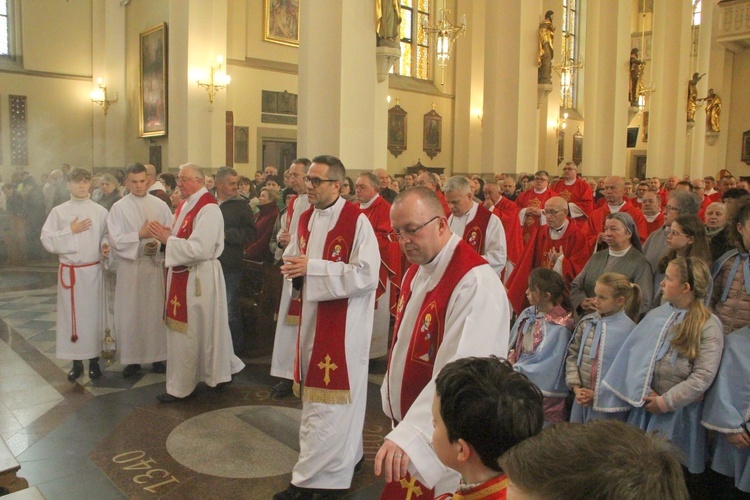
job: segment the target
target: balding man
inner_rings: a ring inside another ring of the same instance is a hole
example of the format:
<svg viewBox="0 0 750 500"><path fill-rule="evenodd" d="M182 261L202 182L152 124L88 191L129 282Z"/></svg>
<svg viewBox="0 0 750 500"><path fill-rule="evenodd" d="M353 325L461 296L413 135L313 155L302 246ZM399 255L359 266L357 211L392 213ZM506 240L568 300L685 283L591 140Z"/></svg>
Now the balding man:
<svg viewBox="0 0 750 500"><path fill-rule="evenodd" d="M372 339L370 346L370 359L378 358L386 355L388 348L388 337L391 314L395 315L396 303L401 282L401 252L397 243L390 241L389 235L392 231L389 215L391 206L379 193L379 181L375 175L369 172L365 172L356 179L355 186L357 204L362 212L366 215L372 226L377 240L380 253L379 283L377 287Z"/></svg>
<svg viewBox="0 0 750 500"><path fill-rule="evenodd" d="M384 169L375 169L373 172L377 178L379 182L379 193L390 205L398 194L390 188L390 183L391 179L389 173Z"/></svg>
<svg viewBox="0 0 750 500"><path fill-rule="evenodd" d="M167 194L164 186L161 182L157 180L157 173L155 167L150 164L145 164L146 172L147 193L157 197L163 201L171 208L171 203L169 195Z"/></svg>
<svg viewBox="0 0 750 500"><path fill-rule="evenodd" d="M438 198L442 206L446 217L450 216L451 211L444 195L440 189L440 180L437 174L424 171L419 174L415 182L415 186L425 187L434 192Z"/></svg>
<svg viewBox="0 0 750 500"><path fill-rule="evenodd" d="M167 339L167 392L156 397L161 403L170 403L180 401L192 395L198 383L205 382L208 386L223 390L235 374L244 368L242 361L234 355L228 320L226 290L221 265L218 260L224 248L224 220L216 199L204 188L205 176L199 166L188 163L180 167L177 182L183 200L176 210L172 228L153 220L148 223L151 236L165 245L165 265L169 270L167 282L166 324L168 328Z"/></svg>
<svg viewBox="0 0 750 500"><path fill-rule="evenodd" d="M655 192L661 197L662 201L662 205L666 205L667 197L667 192L664 188L663 190L661 180L657 177L653 177L648 179L649 191Z"/></svg>
<svg viewBox="0 0 750 500"><path fill-rule="evenodd" d="M591 215L586 231L589 251L593 253L602 241L605 221L607 216L611 213L622 212L630 214L635 222L641 241L644 242L647 237L647 223L641 211L634 207L628 200L624 198L624 181L622 177L616 176L611 176L604 179L604 195L605 203L600 207L594 210Z"/></svg>
<svg viewBox="0 0 750 500"><path fill-rule="evenodd" d="M563 165L562 172L562 178L551 188L561 197L567 201L569 214L571 221L581 227L586 224L594 208L593 199L593 192L587 182L577 176L578 171L577 166L574 162L568 162Z"/></svg>
<svg viewBox="0 0 750 500"><path fill-rule="evenodd" d="M676 176L669 176L665 185L665 189L668 193L676 188L679 183L680 183L680 179Z"/></svg>
<svg viewBox="0 0 750 500"><path fill-rule="evenodd" d="M712 202L721 202L723 198L724 193L729 190L737 187L737 181L735 177L731 175L726 175L721 178L717 185L717 192L710 196Z"/></svg>
<svg viewBox="0 0 750 500"><path fill-rule="evenodd" d="M485 206L494 212L500 219L504 228L506 244L507 258L506 264L503 274L504 282L509 277L514 267L520 262L523 250L523 241L521 233L521 228L518 216L519 208L513 201L504 196L500 184L493 182L487 182L484 187L485 202Z"/></svg>
<svg viewBox="0 0 750 500"><path fill-rule="evenodd" d="M517 186L515 182L512 177L508 176L501 182L503 184L497 183L502 186L502 193L503 197L511 201L515 201L517 197Z"/></svg>
<svg viewBox="0 0 750 500"><path fill-rule="evenodd" d="M543 207L547 200L558 194L549 188L549 172L542 170L535 172L533 186L519 195L516 202L520 209L519 215L520 221L523 227L522 230L524 245L528 244L534 230L540 226L546 223L543 212Z"/></svg>
<svg viewBox="0 0 750 500"><path fill-rule="evenodd" d="M469 179L463 176L454 176L447 180L444 187L445 195L451 211L448 221L449 226L452 232L460 237L473 249L480 255L485 258L499 277L505 266L507 255L504 229L499 217L482 205L474 201L473 191Z"/></svg>
<svg viewBox="0 0 750 500"><path fill-rule="evenodd" d="M584 268L589 256L587 249L585 236L578 226L568 219L568 205L565 199L561 197L553 197L546 201L544 211L548 223L540 228L536 232L532 241L526 248L520 263L507 282L508 294L514 309L517 314L530 305L525 293L528 286L528 278L532 270L538 267L542 267L553 270L562 276L568 289L572 281Z"/></svg>
<svg viewBox="0 0 750 500"><path fill-rule="evenodd" d="M448 361L469 356L507 355L510 313L506 293L494 270L467 244L450 230L439 200L431 190L415 187L400 194L394 202L390 216L394 234L412 265L404 277L394 330L394 342L381 392L384 410L396 425L386 438L375 458L375 475L384 474L386 483L382 498L409 498L415 486L420 487L426 499L457 490L459 474L442 464L432 445L433 420L431 410L435 390L434 379Z"/></svg>
<svg viewBox="0 0 750 500"><path fill-rule="evenodd" d="M652 233L662 227L664 223L664 215L661 211L660 203L661 199L656 192L647 192L643 197L641 209L646 220L647 224L647 238Z"/></svg>

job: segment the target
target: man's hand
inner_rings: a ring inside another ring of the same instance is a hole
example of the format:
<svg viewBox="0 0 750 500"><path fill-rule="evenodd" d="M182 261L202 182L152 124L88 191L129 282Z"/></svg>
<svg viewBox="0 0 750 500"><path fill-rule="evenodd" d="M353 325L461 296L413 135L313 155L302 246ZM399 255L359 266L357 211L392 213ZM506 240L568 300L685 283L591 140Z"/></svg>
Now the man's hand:
<svg viewBox="0 0 750 500"><path fill-rule="evenodd" d="M410 462L409 456L397 445L392 441L386 439L375 456L374 470L375 476L380 476L381 472L385 471L385 478L386 483L397 481L406 476L408 466Z"/></svg>
<svg viewBox="0 0 750 500"><path fill-rule="evenodd" d="M70 224L71 230L73 234L77 234L89 230L92 226L92 222L90 218L87 218L79 221L78 217L75 217Z"/></svg>
<svg viewBox="0 0 750 500"><path fill-rule="evenodd" d="M284 257L284 263L280 268L282 274L286 276L288 279L300 277L305 277L308 263L308 256L303 255L299 257Z"/></svg>
<svg viewBox="0 0 750 500"><path fill-rule="evenodd" d="M526 215L530 215L534 216L539 217L542 215L542 209L538 207L526 207Z"/></svg>
<svg viewBox="0 0 750 500"><path fill-rule="evenodd" d="M291 241L291 237L290 233L284 230L280 230L277 236L277 240L282 246L286 247L289 243Z"/></svg>
<svg viewBox="0 0 750 500"><path fill-rule="evenodd" d="M548 257L549 259L553 264L554 265L560 257L563 257L563 249L561 245L557 250L553 246L548 252Z"/></svg>
<svg viewBox="0 0 750 500"><path fill-rule="evenodd" d="M582 406L591 406L593 401L594 394L591 390L583 388L577 386L573 388L576 398L575 398L577 403Z"/></svg>
<svg viewBox="0 0 750 500"><path fill-rule="evenodd" d="M152 236L149 227L149 220L145 220L143 225L141 229L140 229L138 233L139 239L147 239L152 238Z"/></svg>
<svg viewBox="0 0 750 500"><path fill-rule="evenodd" d="M171 229L168 227L163 225L157 221L151 221L148 225L150 236L163 244L166 244L167 240L171 234Z"/></svg>
<svg viewBox="0 0 750 500"><path fill-rule="evenodd" d="M595 298L586 298L581 302L580 306L583 311L588 314L589 313L594 312L596 311L595 302Z"/></svg>

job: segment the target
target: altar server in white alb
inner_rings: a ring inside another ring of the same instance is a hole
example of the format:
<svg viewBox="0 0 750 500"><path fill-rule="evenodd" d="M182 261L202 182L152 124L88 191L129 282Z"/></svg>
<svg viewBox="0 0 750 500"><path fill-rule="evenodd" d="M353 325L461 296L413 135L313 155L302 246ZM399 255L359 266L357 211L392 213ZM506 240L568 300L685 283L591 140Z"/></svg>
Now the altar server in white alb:
<svg viewBox="0 0 750 500"><path fill-rule="evenodd" d="M149 221L156 221L165 226L171 226L172 216L168 206L160 199L147 193L147 168L139 163L133 163L126 168L126 185L130 193L113 205L107 221L111 251L118 260L116 294L116 306L114 312L115 330L118 334L118 347L121 365L125 365L123 376L128 377L138 372L141 363L153 363L152 372L164 374L165 368L163 361L167 358L166 328L163 321L164 305L164 252L160 248L160 243L152 237L148 225Z"/></svg>
<svg viewBox="0 0 750 500"><path fill-rule="evenodd" d="M231 334L229 329L226 290L221 265L217 259L224 247L223 217L215 199L204 187L205 176L197 165L188 163L180 167L177 182L183 201L175 212L175 220L171 229L155 220L148 222L152 237L165 244L165 264L169 271L167 278L166 312L167 334L167 393L156 397L162 403L175 402L192 395L198 383L205 382L208 386L223 390L234 374L242 370L245 364L233 354Z"/></svg>
<svg viewBox="0 0 750 500"><path fill-rule="evenodd" d="M321 498L341 494L350 487L355 467L363 458L363 430L366 401L369 352L373 321L375 294L378 283L380 256L376 237L368 219L357 207L338 196L346 175L342 161L332 156L319 156L314 158L305 179L311 208L300 215L296 238L286 249L281 270L292 282L292 294L301 294L302 302L297 355L295 365L295 387L303 401L300 431L300 454L288 488L274 496L275 500L306 498Z"/></svg>
<svg viewBox="0 0 750 500"><path fill-rule="evenodd" d="M52 209L42 229L41 241L46 250L59 256L60 265L58 274L56 354L58 358L74 360L72 368L68 374L68 379L74 381L83 374L83 359L89 359L89 377L95 379L101 376L98 358L101 351L103 335L103 285L101 260L108 252L106 241L106 226L107 210L90 199L91 172L75 167L69 174L68 186L72 199Z"/></svg>
<svg viewBox="0 0 750 500"><path fill-rule="evenodd" d="M394 428L387 436L375 458L375 475L383 473L386 485L382 498L395 499L412 498L416 487L426 494L433 489L436 496L458 490L459 474L442 463L432 445L433 425L432 404L435 393L435 377L446 364L456 359L473 356L485 357L491 355L507 357L510 316L509 303L499 276L473 248L450 230L439 200L433 191L416 186L403 192L394 200L390 215L393 233L412 266L405 273L399 299L389 366L381 390L383 409L392 420Z"/></svg>

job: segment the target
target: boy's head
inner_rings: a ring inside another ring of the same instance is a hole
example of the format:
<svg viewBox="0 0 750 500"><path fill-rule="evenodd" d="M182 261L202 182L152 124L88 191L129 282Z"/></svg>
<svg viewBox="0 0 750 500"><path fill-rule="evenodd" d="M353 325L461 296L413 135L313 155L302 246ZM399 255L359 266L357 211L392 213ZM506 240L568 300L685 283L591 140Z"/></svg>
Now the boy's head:
<svg viewBox="0 0 750 500"><path fill-rule="evenodd" d="M92 174L88 170L77 167L72 169L68 175L68 181L67 183L68 189L73 197L81 199L88 197Z"/></svg>
<svg viewBox="0 0 750 500"><path fill-rule="evenodd" d="M584 491L587 498L637 499L652 498L687 499L688 495L681 466L677 458L677 451L667 440L654 434L647 434L622 422L610 420L596 420L585 424L559 424L548 427L537 435L521 443L500 458L499 462L509 479L507 498L516 500L529 499L550 500L580 498Z"/></svg>
<svg viewBox="0 0 750 500"><path fill-rule="evenodd" d="M433 405L433 415L435 426L433 437L433 446L439 459L446 465L459 471L468 464L471 454L477 455L484 466L498 472L502 471L497 461L500 456L516 444L538 433L543 425L542 395L539 389L523 375L515 372L508 362L493 356L488 358L463 358L447 364L436 377L436 393Z"/></svg>

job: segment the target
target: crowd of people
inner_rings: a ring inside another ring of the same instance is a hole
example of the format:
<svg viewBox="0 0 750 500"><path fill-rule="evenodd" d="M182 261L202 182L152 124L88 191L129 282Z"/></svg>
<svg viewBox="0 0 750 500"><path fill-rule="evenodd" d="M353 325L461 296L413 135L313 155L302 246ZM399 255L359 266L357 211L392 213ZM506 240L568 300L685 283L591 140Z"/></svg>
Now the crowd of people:
<svg viewBox="0 0 750 500"><path fill-rule="evenodd" d="M503 498L509 482L524 493L551 491L521 465L523 460L544 460L545 448L560 450L569 439L599 439L606 431L627 435L675 474L664 489L684 496L683 471L689 488L699 488L706 466L734 480L723 487L750 493L748 414L750 410L750 366L745 345L750 339L750 191L725 170L715 179L627 179L617 176L586 180L571 161L562 165L559 178L541 170L530 176L443 176L424 170L395 178L382 168L350 178L340 159L325 155L294 160L281 176L271 165L249 178L226 166L207 176L196 164L181 165L178 175L157 173L152 165L132 164L118 176L95 176L81 168L52 172L40 192L48 216L39 231L44 249L59 256L57 356L74 361L68 379L80 378L88 359L90 378L102 376L98 366L106 285L115 290L113 318L125 378L151 363L153 372L167 372L167 391L158 398L164 404L193 397L199 382L221 392L244 365L238 356L246 342L239 303L243 259L278 265L283 278L271 367L277 397L301 397L300 455L288 488L275 499L329 498L346 491L364 459L362 437L370 360L387 356L388 365L381 391L382 406L393 425L375 459L375 473L386 478L385 498L406 498L418 489L437 498ZM31 200L35 182L30 178L5 191L7 211L23 193ZM562 468L566 452L574 460L587 460L568 450L556 452ZM669 444L631 430L656 431ZM67 185L65 198L51 185Z"/></svg>

